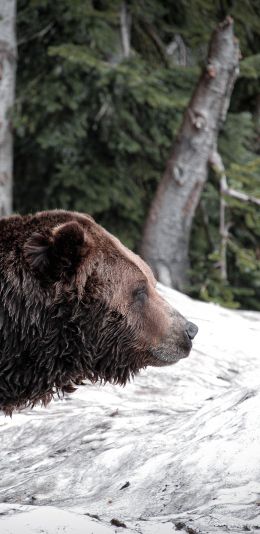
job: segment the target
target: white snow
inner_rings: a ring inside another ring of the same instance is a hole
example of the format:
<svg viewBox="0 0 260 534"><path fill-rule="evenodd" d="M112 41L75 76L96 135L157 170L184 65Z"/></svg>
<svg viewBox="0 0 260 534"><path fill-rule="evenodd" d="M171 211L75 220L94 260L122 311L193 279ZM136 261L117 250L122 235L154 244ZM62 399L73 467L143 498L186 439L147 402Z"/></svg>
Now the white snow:
<svg viewBox="0 0 260 534"><path fill-rule="evenodd" d="M198 324L200 330L190 357L171 367L147 368L127 387L88 385L62 400L53 401L48 407L25 411L10 418L0 417L1 473L0 484L0 534L107 534L117 532L138 532L144 534L169 534L176 531L187 532L187 527L204 534L231 532L242 532L246 528L253 532L259 531L260 523L260 313L231 311L212 304L197 302L175 291L161 287L160 289L167 299L188 318ZM127 528L112 526L110 522L114 518L126 523Z"/></svg>
<svg viewBox="0 0 260 534"><path fill-rule="evenodd" d="M0 505L0 513L4 514L1 524L1 534L36 534L37 533L60 534L114 534L114 529L101 524L97 520L95 521L75 513L69 513L63 510L49 506L43 507L35 507L31 510L25 507L15 508L10 508L7 506Z"/></svg>

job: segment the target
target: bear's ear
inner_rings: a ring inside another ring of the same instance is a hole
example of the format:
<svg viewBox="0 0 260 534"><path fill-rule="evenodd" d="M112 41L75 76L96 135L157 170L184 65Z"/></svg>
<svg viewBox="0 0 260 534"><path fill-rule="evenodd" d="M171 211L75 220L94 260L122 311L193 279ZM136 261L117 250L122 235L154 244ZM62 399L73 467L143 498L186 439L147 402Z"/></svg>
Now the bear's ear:
<svg viewBox="0 0 260 534"><path fill-rule="evenodd" d="M86 241L83 228L78 222L72 221L58 226L51 230L40 232L35 232L26 242L24 246L24 255L31 268L35 272L53 280L56 280L63 276L67 277L73 275L76 271L83 258L86 256L89 246Z"/></svg>

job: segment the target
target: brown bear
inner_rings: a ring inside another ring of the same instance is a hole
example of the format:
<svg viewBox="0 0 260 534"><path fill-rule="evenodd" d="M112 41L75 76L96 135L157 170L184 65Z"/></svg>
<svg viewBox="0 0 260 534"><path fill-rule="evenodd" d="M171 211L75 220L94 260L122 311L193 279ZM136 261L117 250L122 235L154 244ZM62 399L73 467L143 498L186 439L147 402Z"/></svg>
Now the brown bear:
<svg viewBox="0 0 260 534"><path fill-rule="evenodd" d="M188 355L192 345L191 341L197 333L197 327L185 319L168 305L155 289L156 282L150 269L141 259L87 215L59 210L24 216L17 215L0 219L0 409L9 414L15 409L34 405L38 402L48 403L56 392L70 392L84 380L109 382L124 384L141 369L149 365L158 366L174 363Z"/></svg>

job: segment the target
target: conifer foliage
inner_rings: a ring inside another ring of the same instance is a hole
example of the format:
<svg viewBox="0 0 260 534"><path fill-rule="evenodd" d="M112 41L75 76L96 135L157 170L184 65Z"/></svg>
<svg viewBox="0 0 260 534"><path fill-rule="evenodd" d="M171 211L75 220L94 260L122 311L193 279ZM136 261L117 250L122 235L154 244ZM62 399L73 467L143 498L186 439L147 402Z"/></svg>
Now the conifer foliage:
<svg viewBox="0 0 260 534"><path fill-rule="evenodd" d="M242 1L220 0L213 3L208 0L178 1L145 0L124 2L115 0L57 0L19 0L17 18L18 60L16 110L12 121L15 131L15 209L24 212L58 207L88 212L131 247L137 250L148 209L163 172L177 130L206 56L209 37L215 25L229 13L233 18L242 53L241 72L233 93L230 111L219 142L229 186L253 196L260 197L260 112L259 79L260 9L258 0ZM260 309L260 207L226 196L227 250L227 280L220 277L220 255L221 241L219 229L220 181L218 174L212 170L195 217L190 245L191 270L189 291L194 296L235 307ZM122 37L122 8L126 8L127 15L124 38L129 38L130 53Z"/></svg>

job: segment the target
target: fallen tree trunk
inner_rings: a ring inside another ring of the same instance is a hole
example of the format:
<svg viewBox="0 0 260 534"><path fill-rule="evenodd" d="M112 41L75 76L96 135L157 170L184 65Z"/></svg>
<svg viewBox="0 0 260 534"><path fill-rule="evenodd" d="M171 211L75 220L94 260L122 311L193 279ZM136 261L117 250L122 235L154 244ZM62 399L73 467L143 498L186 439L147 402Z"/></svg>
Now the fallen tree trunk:
<svg viewBox="0 0 260 534"><path fill-rule="evenodd" d="M13 158L11 120L11 113L14 102L15 79L16 65L16 49L15 26L16 0L1 1L0 14L0 217L8 215L12 212L12 182Z"/></svg>
<svg viewBox="0 0 260 534"><path fill-rule="evenodd" d="M219 130L225 119L235 81L239 71L239 46L233 32L233 20L228 16L224 22L218 25L212 36L206 66L199 80L186 112L163 176L150 209L144 229L141 253L145 260L151 265L158 280L164 284L184 291L188 283L189 255L189 243L190 233L193 217L204 185L208 175L208 165L210 161L212 152L216 149Z"/></svg>

